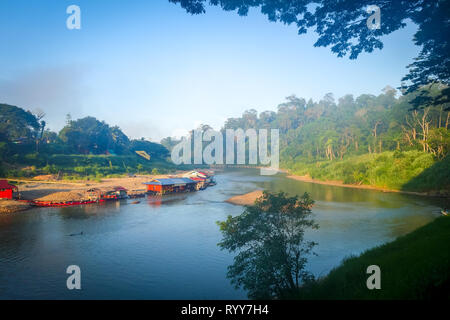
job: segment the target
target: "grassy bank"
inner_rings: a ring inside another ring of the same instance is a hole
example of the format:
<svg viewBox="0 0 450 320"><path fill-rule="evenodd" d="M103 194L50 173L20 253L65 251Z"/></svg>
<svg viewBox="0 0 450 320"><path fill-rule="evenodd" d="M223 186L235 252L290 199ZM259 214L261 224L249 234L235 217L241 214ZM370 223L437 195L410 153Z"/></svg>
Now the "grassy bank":
<svg viewBox="0 0 450 320"><path fill-rule="evenodd" d="M395 151L349 157L343 160L325 161L310 163L296 162L298 163L286 163L285 166L293 174L302 176L307 174L313 179L324 181L341 181L346 184L367 185L394 190L399 190L419 192L430 191L450 191L450 158L448 157L441 161L436 161L431 154L425 153L418 151L407 151L405 152Z"/></svg>
<svg viewBox="0 0 450 320"><path fill-rule="evenodd" d="M352 257L344 260L340 266L331 271L329 275L305 287L292 298L299 299L450 299L450 217L440 217L431 223L420 228L415 231L392 242L369 250L357 257ZM366 281L369 276L366 272L367 267L371 265L378 265L381 270L381 290L367 290Z"/></svg>
<svg viewBox="0 0 450 320"><path fill-rule="evenodd" d="M27 156L11 160L18 160L9 164L2 163L1 175L10 178L26 178L38 175L58 174L63 173L63 179L69 180L86 179L94 180L102 178L120 177L129 173L136 174L165 174L179 169L181 170L185 169L180 166L176 166L165 159L157 158L153 158L149 161L136 155L119 156L117 155L54 155L28 154Z"/></svg>

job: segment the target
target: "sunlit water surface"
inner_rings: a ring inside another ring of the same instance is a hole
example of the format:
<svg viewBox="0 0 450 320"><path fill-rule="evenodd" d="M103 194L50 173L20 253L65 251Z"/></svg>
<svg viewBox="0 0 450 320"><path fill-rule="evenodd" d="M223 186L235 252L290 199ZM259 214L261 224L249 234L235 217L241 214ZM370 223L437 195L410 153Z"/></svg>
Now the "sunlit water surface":
<svg viewBox="0 0 450 320"><path fill-rule="evenodd" d="M338 265L343 258L395 239L429 222L438 216L438 200L392 193L336 187L306 183L289 179L282 175L272 176L260 176L257 170L244 169L216 173L217 185L201 192L168 196L163 198L145 198L138 204L131 204L131 200L114 203L67 208L40 208L21 213L0 216L0 299L6 299L170 299L243 299L247 297L245 291L234 288L226 277L227 268L233 261L233 255L218 248L221 235L216 222L241 213L244 208L223 202L232 196L260 189L298 194L309 192L316 203L313 214L321 229L307 233L307 238L319 243L315 250L318 255L311 257L308 267L316 276L322 276ZM70 265L77 265L81 268L82 290L69 291L66 286L66 268ZM81 232L80 236L69 236Z"/></svg>

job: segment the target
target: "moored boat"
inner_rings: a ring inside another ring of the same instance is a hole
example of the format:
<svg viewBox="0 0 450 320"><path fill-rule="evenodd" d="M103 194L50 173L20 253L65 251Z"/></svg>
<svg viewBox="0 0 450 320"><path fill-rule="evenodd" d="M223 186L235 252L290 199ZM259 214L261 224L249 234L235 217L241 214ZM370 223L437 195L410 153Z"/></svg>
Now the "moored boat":
<svg viewBox="0 0 450 320"><path fill-rule="evenodd" d="M88 200L80 201L61 201L57 202L47 201L40 201L35 200L29 202L35 205L35 206L42 207L57 207L76 206L90 204L92 204L102 202L101 200L99 201Z"/></svg>

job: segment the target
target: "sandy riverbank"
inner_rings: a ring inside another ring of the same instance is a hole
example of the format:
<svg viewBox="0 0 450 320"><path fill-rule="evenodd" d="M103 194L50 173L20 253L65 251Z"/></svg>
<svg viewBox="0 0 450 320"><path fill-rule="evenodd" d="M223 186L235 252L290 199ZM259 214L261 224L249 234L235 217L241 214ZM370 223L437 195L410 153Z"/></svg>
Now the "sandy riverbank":
<svg viewBox="0 0 450 320"><path fill-rule="evenodd" d="M363 189L372 190L384 192L390 192L406 194L424 196L432 196L443 197L448 195L437 192L415 192L396 190L389 189L366 185L353 185L345 184L341 181L324 181L313 179L308 175L302 176L294 175L290 174L287 170L280 170L288 175L285 177L292 179L304 182L319 184L325 185L359 189ZM242 206L249 205L253 205L256 199L262 196L262 190L255 190L257 191L250 192L246 194L236 196L229 198L226 202Z"/></svg>
<svg viewBox="0 0 450 320"><path fill-rule="evenodd" d="M341 181L323 181L311 178L309 175L302 176L294 175L288 173L287 178L310 183L321 184L325 185L342 187L349 188L363 189L379 191L384 192L390 192L406 194L414 195L427 196L445 196L440 194L431 192L426 193L424 192L417 192L397 190L383 188L374 186L366 185L361 185L345 184Z"/></svg>
<svg viewBox="0 0 450 320"><path fill-rule="evenodd" d="M12 200L0 200L0 214L11 213L13 213L23 211L28 209L32 207L30 205L29 203Z"/></svg>
<svg viewBox="0 0 450 320"><path fill-rule="evenodd" d="M38 200L65 201L80 200L84 198L87 190L93 188L97 188L101 190L110 190L114 187L119 186L123 187L128 190L129 193L143 193L147 190L144 184L152 179L173 177L177 175L138 175L140 176L132 177L112 178L102 179L101 182L89 181L78 181L73 183L65 181L46 181L26 182L18 185L22 200Z"/></svg>
<svg viewBox="0 0 450 320"><path fill-rule="evenodd" d="M234 196L225 201L232 204L243 206L248 205L253 205L256 199L261 197L264 191L260 190L255 190L255 191L242 195Z"/></svg>

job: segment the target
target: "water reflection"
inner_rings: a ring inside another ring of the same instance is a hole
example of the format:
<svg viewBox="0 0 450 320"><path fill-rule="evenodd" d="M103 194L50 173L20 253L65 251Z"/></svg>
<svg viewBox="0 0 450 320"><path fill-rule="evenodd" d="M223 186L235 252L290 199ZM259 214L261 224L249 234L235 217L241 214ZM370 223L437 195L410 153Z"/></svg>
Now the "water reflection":
<svg viewBox="0 0 450 320"><path fill-rule="evenodd" d="M147 204L153 207L157 208L164 204L166 205L180 203L187 199L189 193L185 193L181 194L171 194L162 196L160 195L151 196L147 196Z"/></svg>
<svg viewBox="0 0 450 320"><path fill-rule="evenodd" d="M122 206L127 204L127 200L122 200L118 201L109 201L96 204L91 204L80 206L57 208L52 208L48 210L52 210L59 215L62 219L88 219L94 217L100 217L106 215L110 215L119 214Z"/></svg>
<svg viewBox="0 0 450 320"><path fill-rule="evenodd" d="M258 189L268 189L272 191L284 191L291 195L308 192L317 203L311 212L321 229L305 233L305 239L319 243L315 250L319 256L311 257L306 267L317 276L325 274L346 256L359 253L374 246L384 243L413 230L437 217L441 199L418 197L399 194L316 185L288 179L282 175L272 176L259 176L259 170L230 170L216 176L218 185L201 192L147 198L136 204L131 200L94 205L60 208L40 208L12 215L0 215L0 298L50 298L185 299L240 299L248 297L244 289L235 290L226 277L227 266L233 263L233 255L219 249L217 245L222 236L215 221L224 221L229 214L236 216L242 213L244 208L225 203L228 198ZM82 292L68 292L65 286L66 276L65 270L70 263L81 266L83 277ZM68 236L82 232L80 236Z"/></svg>

